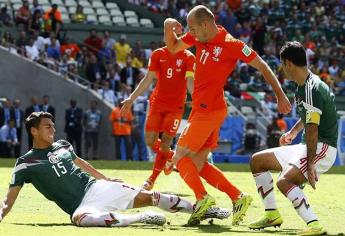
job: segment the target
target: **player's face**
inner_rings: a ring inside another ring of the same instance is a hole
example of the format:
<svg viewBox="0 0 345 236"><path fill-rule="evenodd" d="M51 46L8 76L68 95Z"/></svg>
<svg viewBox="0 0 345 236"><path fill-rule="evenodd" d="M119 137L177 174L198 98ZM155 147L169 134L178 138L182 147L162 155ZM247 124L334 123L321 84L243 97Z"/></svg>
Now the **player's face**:
<svg viewBox="0 0 345 236"><path fill-rule="evenodd" d="M42 144L51 145L54 141L55 129L54 124L51 119L47 118L42 118L38 127L38 129L34 128L34 132L33 133L35 141L39 142Z"/></svg>
<svg viewBox="0 0 345 236"><path fill-rule="evenodd" d="M293 80L292 78L290 64L287 60L283 61L285 60L281 60L282 62L282 66L284 73L286 76L288 80Z"/></svg>
<svg viewBox="0 0 345 236"><path fill-rule="evenodd" d="M207 34L207 27L205 22L204 22L200 24L199 25L197 21L195 21L193 16L191 16L187 18L187 22L189 29L190 34L191 34L200 42L204 43L208 41Z"/></svg>

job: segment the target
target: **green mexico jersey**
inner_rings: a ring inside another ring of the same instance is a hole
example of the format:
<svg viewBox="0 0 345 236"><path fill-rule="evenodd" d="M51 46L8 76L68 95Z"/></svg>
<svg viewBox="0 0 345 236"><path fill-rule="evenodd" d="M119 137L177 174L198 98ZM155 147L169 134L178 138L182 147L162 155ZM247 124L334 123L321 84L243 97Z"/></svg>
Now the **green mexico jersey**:
<svg viewBox="0 0 345 236"><path fill-rule="evenodd" d="M47 199L55 202L62 210L71 215L79 205L88 189L95 181L95 180L73 163L77 156L74 152L71 144L64 140L60 140L53 143L51 147L44 149L33 149L17 160L10 185L10 187L17 186L21 186L25 183L32 183L37 190L44 195Z"/></svg>
<svg viewBox="0 0 345 236"><path fill-rule="evenodd" d="M317 75L310 73L304 85L297 87L295 99L296 99L297 111L303 122L304 126L308 123L318 123L318 141L325 143L337 148L338 129L336 109L334 99L334 95L329 88ZM314 120L312 116L316 113L318 113ZM303 142L305 142L305 136L303 133Z"/></svg>

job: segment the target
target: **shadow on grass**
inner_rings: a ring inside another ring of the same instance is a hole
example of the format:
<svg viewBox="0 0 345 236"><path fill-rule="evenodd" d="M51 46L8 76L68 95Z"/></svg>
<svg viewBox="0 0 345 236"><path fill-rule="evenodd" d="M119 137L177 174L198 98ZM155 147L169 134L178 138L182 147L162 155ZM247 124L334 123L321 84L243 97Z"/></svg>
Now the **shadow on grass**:
<svg viewBox="0 0 345 236"><path fill-rule="evenodd" d="M37 226L44 227L61 226L74 226L74 224L70 223L36 223L38 224L34 223L9 223L14 225L29 226Z"/></svg>
<svg viewBox="0 0 345 236"><path fill-rule="evenodd" d="M115 170L152 170L153 163L145 161L141 162L137 161L125 161L103 160L99 160L95 161L89 161L94 167L98 169ZM219 167L222 171L237 172L251 172L248 164L223 163L216 163L217 167ZM13 168L15 164L16 159L12 158L13 159L5 158L0 158L0 168L3 167ZM337 166L330 168L332 169L326 173L328 174L345 174L345 166Z"/></svg>

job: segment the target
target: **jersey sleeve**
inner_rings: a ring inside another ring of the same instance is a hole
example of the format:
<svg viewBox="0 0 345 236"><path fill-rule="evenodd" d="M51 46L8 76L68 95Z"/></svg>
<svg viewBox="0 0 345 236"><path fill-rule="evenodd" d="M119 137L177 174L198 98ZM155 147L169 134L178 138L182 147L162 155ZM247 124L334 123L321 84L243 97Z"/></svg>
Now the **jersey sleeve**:
<svg viewBox="0 0 345 236"><path fill-rule="evenodd" d="M194 77L195 63L195 57L191 52L187 51L187 55L186 72L186 77Z"/></svg>
<svg viewBox="0 0 345 236"><path fill-rule="evenodd" d="M181 39L184 43L190 45L194 45L196 41L195 37L193 36L188 32L182 36Z"/></svg>
<svg viewBox="0 0 345 236"><path fill-rule="evenodd" d="M158 72L159 70L159 53L158 51L154 51L151 55L150 60L149 58L148 69L150 71L154 71Z"/></svg>
<svg viewBox="0 0 345 236"><path fill-rule="evenodd" d="M324 106L322 95L318 92L317 88L308 88L307 86L306 90L306 94L304 106L306 110L306 123L313 123L318 125L320 124L320 120Z"/></svg>
<svg viewBox="0 0 345 236"><path fill-rule="evenodd" d="M244 61L246 63L248 63L252 61L257 55L257 53L243 42L240 40L232 38L228 43L227 52L232 58L237 59Z"/></svg>
<svg viewBox="0 0 345 236"><path fill-rule="evenodd" d="M29 182L29 180L27 172L27 164L20 161L20 159L18 159L14 168L12 175L11 181L9 186L11 187L18 186L23 186L25 182Z"/></svg>
<svg viewBox="0 0 345 236"><path fill-rule="evenodd" d="M75 154L73 146L68 141L64 140L58 140L57 143L58 143L68 150L71 156L72 160L75 160L77 157L77 155Z"/></svg>

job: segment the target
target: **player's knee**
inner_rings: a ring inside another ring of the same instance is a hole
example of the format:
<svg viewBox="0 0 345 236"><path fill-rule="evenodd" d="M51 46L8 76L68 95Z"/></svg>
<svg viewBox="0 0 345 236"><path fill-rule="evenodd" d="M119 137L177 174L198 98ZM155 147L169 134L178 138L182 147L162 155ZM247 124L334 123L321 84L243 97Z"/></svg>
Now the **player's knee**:
<svg viewBox="0 0 345 236"><path fill-rule="evenodd" d="M145 140L146 143L151 149L154 145L155 140L151 137L147 137L146 135Z"/></svg>
<svg viewBox="0 0 345 236"><path fill-rule="evenodd" d="M181 158L185 156L187 156L193 152L189 149L190 148L179 146L178 146L176 150L176 155L177 157L181 157Z"/></svg>
<svg viewBox="0 0 345 236"><path fill-rule="evenodd" d="M276 183L277 188L279 189L281 193L285 194L285 190L288 183L287 179L283 176L282 176L280 177L279 177Z"/></svg>
<svg viewBox="0 0 345 236"><path fill-rule="evenodd" d="M250 167L252 172L255 171L260 170L262 166L262 159L260 154L259 153L255 153L251 156L250 161Z"/></svg>
<svg viewBox="0 0 345 236"><path fill-rule="evenodd" d="M170 149L171 144L171 140L169 139L170 140L164 139L163 138L160 146L160 149L163 151L169 151Z"/></svg>

